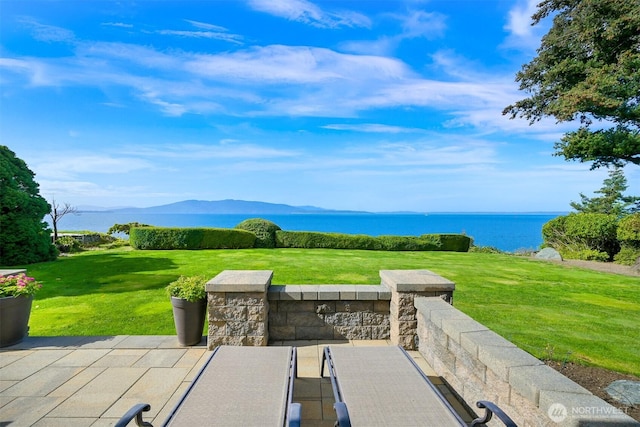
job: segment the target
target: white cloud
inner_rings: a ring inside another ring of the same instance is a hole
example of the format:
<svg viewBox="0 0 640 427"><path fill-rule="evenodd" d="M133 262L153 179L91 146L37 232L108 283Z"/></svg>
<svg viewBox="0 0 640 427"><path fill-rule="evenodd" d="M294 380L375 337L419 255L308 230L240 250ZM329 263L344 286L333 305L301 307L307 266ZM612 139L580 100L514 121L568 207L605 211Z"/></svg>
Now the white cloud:
<svg viewBox="0 0 640 427"><path fill-rule="evenodd" d="M539 23L535 26L532 26L532 16L537 10L537 5L540 0L519 0L508 13L507 22L503 28L509 33L502 47L519 49L533 52L539 46L541 37L548 27L547 21Z"/></svg>
<svg viewBox="0 0 640 427"><path fill-rule="evenodd" d="M360 124L330 124L322 126L322 128L334 130L351 131L369 133L389 133L393 134L404 133L419 133L424 132L424 129L385 125L384 124L366 123Z"/></svg>
<svg viewBox="0 0 640 427"><path fill-rule="evenodd" d="M304 0L249 0L248 4L255 10L256 10L287 19L292 21L296 21L323 28L356 27L370 27L371 23L368 17L356 12L344 10L338 10L326 11L311 2Z"/></svg>
<svg viewBox="0 0 640 427"><path fill-rule="evenodd" d="M29 17L21 17L18 21L29 29L30 29L35 39L46 42L69 42L74 40L75 36L73 32L57 26L42 24Z"/></svg>
<svg viewBox="0 0 640 427"><path fill-rule="evenodd" d="M447 27L446 24L446 16L436 12L429 12L422 10L414 10L404 16L398 17L402 22L402 38L417 38L421 37L431 39L442 37Z"/></svg>

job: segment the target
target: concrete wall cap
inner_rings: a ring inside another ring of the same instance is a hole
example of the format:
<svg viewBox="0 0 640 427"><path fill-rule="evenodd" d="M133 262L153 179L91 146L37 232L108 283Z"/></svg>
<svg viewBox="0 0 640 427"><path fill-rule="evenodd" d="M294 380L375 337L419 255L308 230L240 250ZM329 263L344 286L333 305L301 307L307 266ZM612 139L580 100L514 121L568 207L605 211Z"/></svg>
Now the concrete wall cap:
<svg viewBox="0 0 640 427"><path fill-rule="evenodd" d="M207 282L205 288L207 292L266 292L273 276L273 271L269 270L225 270Z"/></svg>
<svg viewBox="0 0 640 427"><path fill-rule="evenodd" d="M455 283L436 274L428 270L381 270L379 272L382 282L392 290L402 292L421 292L441 290L452 291L455 289Z"/></svg>

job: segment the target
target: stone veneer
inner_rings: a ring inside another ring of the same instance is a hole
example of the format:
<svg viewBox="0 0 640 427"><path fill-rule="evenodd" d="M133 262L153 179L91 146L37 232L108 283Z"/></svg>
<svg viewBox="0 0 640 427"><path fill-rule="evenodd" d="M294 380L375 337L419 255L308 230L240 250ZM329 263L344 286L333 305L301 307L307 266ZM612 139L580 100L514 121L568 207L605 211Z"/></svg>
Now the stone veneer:
<svg viewBox="0 0 640 427"><path fill-rule="evenodd" d="M207 283L209 318L208 333L208 347L212 349L219 345L267 345L269 339L277 340L328 339L388 339L406 349L415 349L416 321L413 301L416 296L439 296L451 302L455 284L428 270L380 270L381 285L300 285L270 286L273 272L269 270L225 270Z"/></svg>
<svg viewBox="0 0 640 427"><path fill-rule="evenodd" d="M419 351L439 376L443 377L465 402L472 405L479 400L488 400L497 404L521 427L533 426L586 427L640 426L639 423L521 349L439 298L415 298L414 303L417 313L417 335L419 343ZM503 425L494 419L489 425Z"/></svg>

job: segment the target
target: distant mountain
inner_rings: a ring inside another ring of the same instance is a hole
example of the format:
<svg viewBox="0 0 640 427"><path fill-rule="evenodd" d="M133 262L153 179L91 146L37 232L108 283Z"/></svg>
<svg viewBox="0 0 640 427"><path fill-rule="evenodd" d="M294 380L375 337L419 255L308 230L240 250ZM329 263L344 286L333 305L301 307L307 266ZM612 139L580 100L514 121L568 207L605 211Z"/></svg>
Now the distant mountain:
<svg viewBox="0 0 640 427"><path fill-rule="evenodd" d="M283 214L354 213L368 213L366 212L329 210L313 206L292 206L284 204L276 204L263 202L227 199L218 201L188 200L165 205L145 208L132 208L110 209L111 212L118 213L140 213L163 214Z"/></svg>

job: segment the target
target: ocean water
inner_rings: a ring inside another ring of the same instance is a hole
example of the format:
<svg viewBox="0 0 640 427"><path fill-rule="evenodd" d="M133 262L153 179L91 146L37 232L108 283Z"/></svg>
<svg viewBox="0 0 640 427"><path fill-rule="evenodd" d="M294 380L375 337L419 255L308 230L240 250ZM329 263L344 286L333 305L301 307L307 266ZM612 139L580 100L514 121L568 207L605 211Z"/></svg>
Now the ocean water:
<svg viewBox="0 0 640 427"><path fill-rule="evenodd" d="M113 225L137 222L156 226L189 227L205 226L210 227L231 228L247 218L263 218L274 222L284 230L334 232L377 236L382 235L410 235L414 236L433 233L463 233L473 238L476 246L492 246L504 251L511 252L526 249L538 249L542 242L542 225L560 214L560 213L470 214L466 213L410 214L302 214L280 215L258 214L142 214L138 213L132 214L105 212L83 212L64 216L58 223L59 230L86 230L105 232Z"/></svg>

